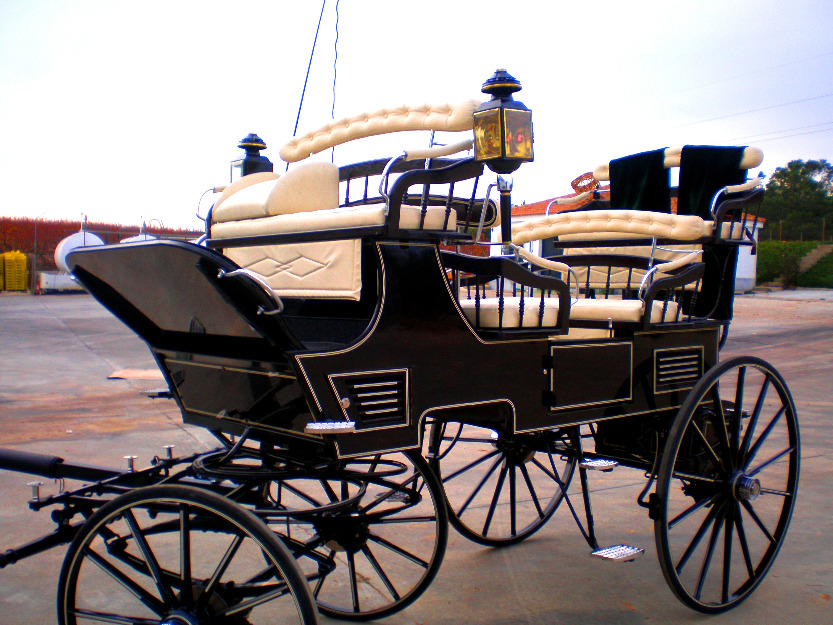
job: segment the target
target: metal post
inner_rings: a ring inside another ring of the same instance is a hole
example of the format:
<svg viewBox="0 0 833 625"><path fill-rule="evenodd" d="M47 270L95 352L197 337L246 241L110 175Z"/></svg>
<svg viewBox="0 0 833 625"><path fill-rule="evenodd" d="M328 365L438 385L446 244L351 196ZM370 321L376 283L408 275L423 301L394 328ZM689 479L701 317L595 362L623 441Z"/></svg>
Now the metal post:
<svg viewBox="0 0 833 625"><path fill-rule="evenodd" d="M37 226L38 218L36 217L34 221L34 242L33 265L33 287L32 291L34 295L38 294L37 264Z"/></svg>

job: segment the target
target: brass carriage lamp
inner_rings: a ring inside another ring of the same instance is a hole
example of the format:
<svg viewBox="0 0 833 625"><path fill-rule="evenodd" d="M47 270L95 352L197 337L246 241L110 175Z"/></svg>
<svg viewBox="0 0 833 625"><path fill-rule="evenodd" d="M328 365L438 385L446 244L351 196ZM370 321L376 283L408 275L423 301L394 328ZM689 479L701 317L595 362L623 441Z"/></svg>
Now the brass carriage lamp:
<svg viewBox="0 0 833 625"><path fill-rule="evenodd" d="M482 86L482 92L491 95L491 100L482 103L474 113L474 138L475 160L484 163L494 172L500 174L510 174L519 168L522 163L533 161L532 113L524 104L513 99L512 94L521 90L521 83L504 69L498 69ZM504 242L511 240L511 179L500 179L501 205L501 232Z"/></svg>
<svg viewBox="0 0 833 625"><path fill-rule="evenodd" d="M241 177L251 174L261 172L270 172L274 171L274 167L271 161L264 156L260 155L260 151L266 149L266 144L258 135L251 133L238 143L238 147L245 150L246 154L244 158L236 160L231 162L231 180L232 182Z"/></svg>
<svg viewBox="0 0 833 625"><path fill-rule="evenodd" d="M521 90L520 82L503 69L499 69L482 86L482 92L492 96L491 100L482 103L474 113L475 159L486 164L491 170L499 174L508 174L518 169L522 163L533 160L532 112L522 103L513 99L512 94Z"/></svg>

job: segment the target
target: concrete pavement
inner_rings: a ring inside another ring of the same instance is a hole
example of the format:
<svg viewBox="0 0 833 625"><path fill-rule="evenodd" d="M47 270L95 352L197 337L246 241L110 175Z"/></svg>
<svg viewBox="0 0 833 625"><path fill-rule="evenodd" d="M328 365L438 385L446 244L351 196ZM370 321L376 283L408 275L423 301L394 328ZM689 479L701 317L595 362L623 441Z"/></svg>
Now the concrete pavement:
<svg viewBox="0 0 833 625"><path fill-rule="evenodd" d="M773 363L789 384L797 405L802 439L802 467L797 505L785 544L765 582L746 603L724 615L709 618L691 611L678 602L667 587L657 562L651 522L634 501L645 482L641 473L627 469L590 476L600 543L624 542L645 547L646 555L631 564L614 564L593 559L565 509L560 509L546 526L532 538L513 547L497 550L477 546L451 531L448 550L440 572L428 591L409 608L383 621L388 624L568 624L719 623L793 624L833 623L833 396L833 292L812 290L743 295L736 298L736 317L723 356L753 354ZM33 296L2 293L0 297L0 446L58 455L70 460L121 467L124 455L137 455L142 466L171 442L183 453L213 448L213 440L204 430L184 426L172 401L148 398L143 392L161 385L155 380L107 380L116 369L154 369L153 360L143 343L87 295ZM0 625L54 622L57 579L64 547L0 570ZM5 550L53 530L47 512L33 513L26 506L29 476L0 471L0 550Z"/></svg>

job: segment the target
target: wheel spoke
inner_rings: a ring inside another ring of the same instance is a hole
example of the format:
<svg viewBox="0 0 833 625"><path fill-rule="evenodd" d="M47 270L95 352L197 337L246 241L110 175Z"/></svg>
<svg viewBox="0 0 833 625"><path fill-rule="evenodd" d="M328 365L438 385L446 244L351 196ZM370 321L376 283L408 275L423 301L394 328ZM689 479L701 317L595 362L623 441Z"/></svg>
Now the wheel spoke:
<svg viewBox="0 0 833 625"><path fill-rule="evenodd" d="M365 556L372 567L387 589L394 601L399 601L401 597L393 585L391 581L367 545L362 547L362 552Z"/></svg>
<svg viewBox="0 0 833 625"><path fill-rule="evenodd" d="M358 590L358 583L357 574L355 566L355 558L353 552L348 552L347 556L348 574L353 612L357 613L361 611L360 606Z"/></svg>
<svg viewBox="0 0 833 625"><path fill-rule="evenodd" d="M726 504L721 504L716 515L708 545L707 552L702 565L694 597L698 601L701 597L703 588L711 563L720 533L723 520L722 510Z"/></svg>
<svg viewBox="0 0 833 625"><path fill-rule="evenodd" d="M743 466L743 460L746 456L750 447L752 438L758 421L762 412L770 383L770 379L768 374L764 379L755 404L743 441L739 454L739 466Z"/></svg>
<svg viewBox="0 0 833 625"><path fill-rule="evenodd" d="M729 439L726 421L726 417L717 382L711 389L713 408L713 412L712 419L714 428L717 434L719 443L723 450L723 458L729 462L731 466L727 467L721 461L721 464L728 473L732 472L734 468L733 451Z"/></svg>
<svg viewBox="0 0 833 625"><path fill-rule="evenodd" d="M717 506L714 506L708 513L706 517L703 521L680 559L674 567L677 574L680 574L690 558L699 545L702 539L717 516Z"/></svg>
<svg viewBox="0 0 833 625"><path fill-rule="evenodd" d="M564 484L558 473L557 469L554 465L554 461L552 460L552 456L550 456L551 469L543 465L537 458L533 457L532 463L537 467L563 490L564 488Z"/></svg>
<svg viewBox="0 0 833 625"><path fill-rule="evenodd" d="M137 583L122 572L96 552L89 547L85 549L84 554L95 564L132 594L147 607L157 615L162 616L167 609L164 603L149 593Z"/></svg>
<svg viewBox="0 0 833 625"><path fill-rule="evenodd" d="M204 608L220 579L227 569L238 550L244 538L243 535L238 534L233 539L217 566L205 587L197 598L195 604L195 612Z"/></svg>
<svg viewBox="0 0 833 625"><path fill-rule="evenodd" d="M722 593L722 600L725 604L729 599L729 591L731 571L731 561L734 521L733 512L734 506L729 505L725 517L723 562L722 583L721 589Z"/></svg>
<svg viewBox="0 0 833 625"><path fill-rule="evenodd" d="M470 470L491 458L501 453L499 450L494 450L484 456L473 461L461 468L447 475L443 475L443 482L447 482ZM498 462L499 464L500 458Z"/></svg>
<svg viewBox="0 0 833 625"><path fill-rule="evenodd" d="M747 571L750 579L755 578L755 573L743 524L742 515L739 504L736 501L734 505L735 509L735 518L738 537Z"/></svg>
<svg viewBox="0 0 833 625"><path fill-rule="evenodd" d="M793 446L792 446L782 451L746 473L747 476L752 477L763 471L771 465L775 463L788 454L792 453L797 449Z"/></svg>
<svg viewBox="0 0 833 625"><path fill-rule="evenodd" d="M222 617L228 617L249 612L254 608L281 597L286 596L289 592L287 585L283 583L273 584L260 588L257 595L235 604L217 612L216 616L218 620Z"/></svg>
<svg viewBox="0 0 833 625"><path fill-rule="evenodd" d="M773 544L777 542L771 533L757 514L749 501L744 500L740 502L750 515L756 524L769 541Z"/></svg>
<svg viewBox="0 0 833 625"><path fill-rule="evenodd" d="M704 448L714 461L716 466L722 469L724 473L728 473L728 472L723 462L716 454L714 449L708 441L698 425L693 421L691 421L691 425L701 441Z"/></svg>
<svg viewBox="0 0 833 625"><path fill-rule="evenodd" d="M528 468L523 464L519 467L521 472L537 512L539 519L543 519L545 515L538 498L536 491L529 475Z"/></svg>
<svg viewBox="0 0 833 625"><path fill-rule="evenodd" d="M192 577L191 566L191 550L190 519L188 507L184 504L180 504L179 517L180 515L180 526L179 530L180 542L180 589L182 606L191 607L193 600L193 593L191 581Z"/></svg>
<svg viewBox="0 0 833 625"><path fill-rule="evenodd" d="M715 493L710 497L704 499L696 503L685 510L668 522L668 530L672 529L679 523L695 512L712 503L718 498L719 493Z"/></svg>
<svg viewBox="0 0 833 625"><path fill-rule="evenodd" d="M674 470L673 477L676 479L687 481L700 482L718 485L724 484L726 480L683 472Z"/></svg>
<svg viewBox="0 0 833 625"><path fill-rule="evenodd" d="M775 426L785 412L787 406L782 406L777 412L743 460L743 464L744 468L748 468L756 456L762 446L773 430Z"/></svg>
<svg viewBox="0 0 833 625"><path fill-rule="evenodd" d="M498 457L475 488L471 493L468 498L456 512L459 519L464 514L468 507L497 468L502 463L502 458Z"/></svg>
<svg viewBox="0 0 833 625"><path fill-rule="evenodd" d="M321 507L325 504L310 496L307 492L296 487L287 481L280 484L281 488L295 495L305 502L309 504L313 507Z"/></svg>
<svg viewBox="0 0 833 625"><path fill-rule="evenodd" d="M368 539L388 549L427 570L429 563L412 553L380 536L371 533L368 537Z"/></svg>
<svg viewBox="0 0 833 625"><path fill-rule="evenodd" d="M166 604L172 606L177 605L174 595L170 588L163 581L160 567L154 555L131 510L126 510L124 514L124 518L148 567L162 599Z"/></svg>
<svg viewBox="0 0 833 625"><path fill-rule="evenodd" d="M507 467L505 463L501 468L498 479L486 517L482 531L482 535L484 536L488 535L488 531L500 496L507 473Z"/></svg>
<svg viewBox="0 0 833 625"><path fill-rule="evenodd" d="M740 462L739 453L741 442L742 419L744 392L746 372L747 367L738 367L738 373L734 405L734 418L732 436L731 442L732 446L732 455L735 466Z"/></svg>
<svg viewBox="0 0 833 625"><path fill-rule="evenodd" d="M333 551L325 560L331 565L327 567L319 566L318 578L315 586L312 591L313 596L317 601L324 584L328 577L336 568L335 561L335 552ZM322 575L321 571L323 567L324 571Z"/></svg>

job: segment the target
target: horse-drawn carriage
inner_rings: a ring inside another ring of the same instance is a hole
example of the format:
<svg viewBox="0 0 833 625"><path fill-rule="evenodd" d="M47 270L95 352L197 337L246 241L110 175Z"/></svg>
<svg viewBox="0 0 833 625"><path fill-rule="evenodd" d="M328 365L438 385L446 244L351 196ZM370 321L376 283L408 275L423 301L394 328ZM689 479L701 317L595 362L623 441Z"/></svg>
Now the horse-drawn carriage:
<svg viewBox="0 0 833 625"><path fill-rule="evenodd" d="M441 564L450 523L470 539L492 547L519 542L541 528L563 502L596 556L632 560L640 550L624 545L600 548L595 533L586 472L622 465L645 471L646 485L638 500L654 522L659 563L673 592L693 609L716 613L742 602L764 578L785 537L797 490L799 445L795 407L783 379L769 364L752 356L719 361L731 318L737 250L754 244L754 212L763 192L746 174L760 163L761 153L751 148L690 147L646 153L614 161L593 179L611 178L611 202L555 212L512 225L509 173L532 156L529 113L511 98L519 83L501 70L484 85L491 102L384 110L337 122L285 145L280 156L291 163L349 140L406 129L474 133L474 139L338 168L326 161L299 165L279 176L268 170L244 176L224 189L206 219L206 235L200 243L154 241L78 250L67 258L74 275L99 301L147 342L187 423L207 428L217 437L218 450L201 455L157 458L145 469L120 471L70 463L54 457L3 450L0 467L85 484L30 503L32 509L53 508L56 533L0 556L2 566L60 543L71 543L59 577L59 623L252 623L279 618L314 623L317 612L354 621L381 617L406 607L427 588ZM672 210L668 167L681 167L676 210ZM485 165L501 173L496 183L479 182ZM569 487L577 473L582 499L574 505ZM594 184L576 199L600 195ZM450 157L474 146L474 157ZM485 255L461 253L475 244Z"/></svg>

